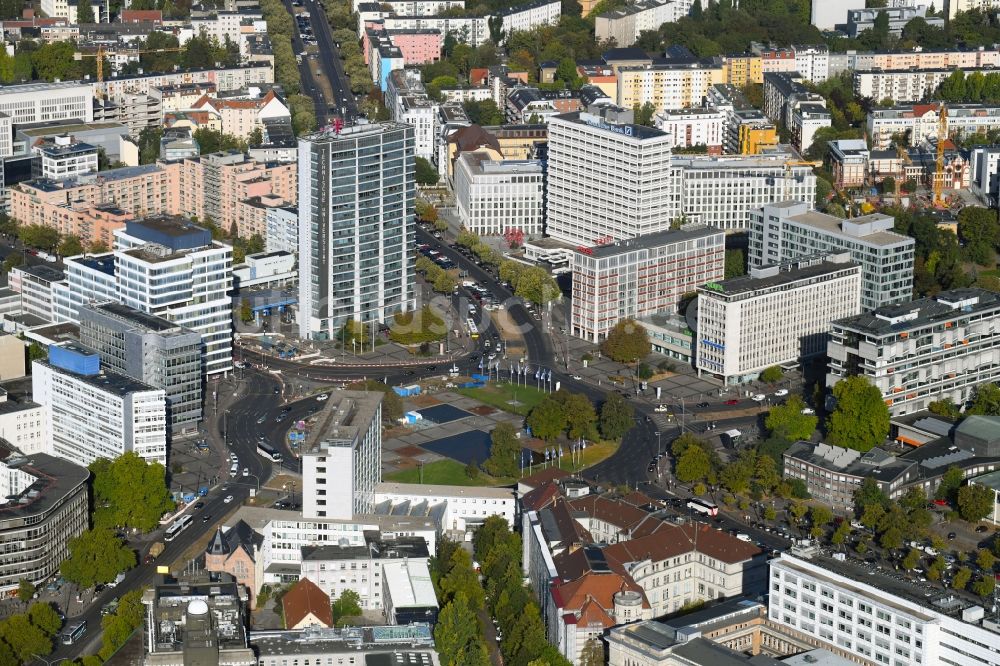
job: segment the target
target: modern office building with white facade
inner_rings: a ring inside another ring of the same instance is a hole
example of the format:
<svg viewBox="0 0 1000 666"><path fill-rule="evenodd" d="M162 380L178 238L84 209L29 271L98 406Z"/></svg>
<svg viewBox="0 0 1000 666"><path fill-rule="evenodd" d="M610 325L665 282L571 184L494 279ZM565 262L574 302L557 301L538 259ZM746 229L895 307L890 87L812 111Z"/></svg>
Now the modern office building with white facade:
<svg viewBox="0 0 1000 666"><path fill-rule="evenodd" d="M722 279L725 273L725 233L719 229L692 224L686 229L659 232L592 248L580 247L572 255L573 293L570 329L573 335L594 342L600 342L621 319L642 317L675 309L684 294L694 291L700 285Z"/></svg>
<svg viewBox="0 0 1000 666"><path fill-rule="evenodd" d="M960 592L891 575L855 560L814 550L785 553L770 562L770 580L768 614L770 622L793 635L806 636L837 653L852 657L865 663L892 666L991 666L1000 658L1000 623L980 605L981 600Z"/></svg>
<svg viewBox="0 0 1000 666"><path fill-rule="evenodd" d="M0 114L7 120L0 124L0 156L8 157L14 154L10 124L19 125L49 121L70 120L78 120L85 124L94 122L94 89L92 84L84 82L54 82L52 83L29 83L21 85L11 85L0 87Z"/></svg>
<svg viewBox="0 0 1000 666"><path fill-rule="evenodd" d="M592 246L662 231L680 216L679 176L671 167L671 137L659 130L633 124L615 122L615 112L630 118L630 113L616 107L603 107L601 116L594 113L575 113L556 115L548 121L549 138L547 184L546 232L548 236L575 246Z"/></svg>
<svg viewBox="0 0 1000 666"><path fill-rule="evenodd" d="M318 133L299 139L299 334L304 339L331 339L349 319L364 322L384 322L396 313L414 308L414 273L413 262L415 165L413 128L399 123L377 123Z"/></svg>
<svg viewBox="0 0 1000 666"><path fill-rule="evenodd" d="M699 371L718 377L728 384L736 384L754 380L766 367L787 365L825 353L832 320L860 313L861 269L846 252L838 255L805 257L776 265L752 268L749 275L718 282L710 282L698 287L698 318L696 364Z"/></svg>
<svg viewBox="0 0 1000 666"><path fill-rule="evenodd" d="M102 362L110 370L133 378L165 391L168 414L168 428L172 434L196 428L202 414L201 336L197 332L180 326L162 317L145 313L116 302L83 305L79 311L80 342L99 353Z"/></svg>
<svg viewBox="0 0 1000 666"><path fill-rule="evenodd" d="M909 300L912 294L915 239L893 232L894 218L878 213L850 219L842 219L812 210L809 204L799 201L783 201L753 211L750 216L750 230L748 260L751 267L775 264L804 256L850 252L852 260L862 266L861 310L871 310L880 306Z"/></svg>
<svg viewBox="0 0 1000 666"><path fill-rule="evenodd" d="M509 229L519 229L528 237L540 237L543 230L543 170L540 160L494 160L485 152L466 152L459 156L454 165L454 190L460 223L468 230L481 236L502 234Z"/></svg>
<svg viewBox="0 0 1000 666"><path fill-rule="evenodd" d="M827 353L830 359L827 376L828 388L846 376L863 375L878 388L894 416L925 410L931 401L949 398L960 405L970 399L976 385L1000 381L1000 364L997 351L1000 347L1000 294L976 288L965 288L941 292L932 297L881 307L871 312L833 322Z"/></svg>
<svg viewBox="0 0 1000 666"><path fill-rule="evenodd" d="M51 449L48 453L84 465L102 457L111 459L132 450L145 460L166 465L167 455L166 416L166 400L164 391L119 374L101 369L99 354L80 345L70 344L62 346L50 345L48 361L34 361L32 365L32 390L34 399L45 408L48 437Z"/></svg>
<svg viewBox="0 0 1000 666"><path fill-rule="evenodd" d="M302 517L348 519L356 515L372 513L375 503L375 486L381 479L382 424L381 392L342 391L333 393L322 409L301 448L303 495Z"/></svg>

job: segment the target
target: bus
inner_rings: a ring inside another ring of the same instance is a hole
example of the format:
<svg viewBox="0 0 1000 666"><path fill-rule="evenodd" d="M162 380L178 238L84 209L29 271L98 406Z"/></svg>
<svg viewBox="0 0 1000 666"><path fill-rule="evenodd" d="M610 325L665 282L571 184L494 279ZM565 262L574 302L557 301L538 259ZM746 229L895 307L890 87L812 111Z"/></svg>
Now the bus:
<svg viewBox="0 0 1000 666"><path fill-rule="evenodd" d="M718 506L713 502L709 500L704 500L696 498L693 498L688 501L687 506L688 508L711 517L716 517L718 514Z"/></svg>
<svg viewBox="0 0 1000 666"><path fill-rule="evenodd" d="M475 323L472 318L467 318L467 326L469 333L471 339L478 339L479 333Z"/></svg>
<svg viewBox="0 0 1000 666"><path fill-rule="evenodd" d="M185 514L180 517L169 526L167 528L165 533L164 540L168 542L172 540L191 524L192 520L191 515Z"/></svg>
<svg viewBox="0 0 1000 666"><path fill-rule="evenodd" d="M282 454L278 452L273 448L267 444L262 442L258 442L257 449L258 454L275 463L281 463L283 459Z"/></svg>
<svg viewBox="0 0 1000 666"><path fill-rule="evenodd" d="M75 643L86 633L87 623L86 621L81 621L70 626L61 633L61 642L66 645L71 645Z"/></svg>

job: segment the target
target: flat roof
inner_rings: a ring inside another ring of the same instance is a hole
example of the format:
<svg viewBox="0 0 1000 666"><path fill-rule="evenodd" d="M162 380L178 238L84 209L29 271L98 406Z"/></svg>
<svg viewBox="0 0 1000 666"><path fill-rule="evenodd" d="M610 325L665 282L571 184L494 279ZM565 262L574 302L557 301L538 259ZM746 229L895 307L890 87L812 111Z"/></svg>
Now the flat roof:
<svg viewBox="0 0 1000 666"><path fill-rule="evenodd" d="M322 410L316 415L314 424L302 445L301 450L302 454L321 453L324 447L339 446L352 446L362 437L374 418L382 400L382 394L378 392L354 391L338 391L331 394L329 399L325 402Z"/></svg>
<svg viewBox="0 0 1000 666"><path fill-rule="evenodd" d="M85 486L90 476L89 470L85 467L62 458L41 453L26 455L5 440L0 440L0 458L6 466L18 469L34 477L35 481L20 494L17 499L0 505L0 521L19 521L46 512L64 501L67 496Z"/></svg>
<svg viewBox="0 0 1000 666"><path fill-rule="evenodd" d="M136 392L161 390L127 376L103 369L97 375L83 375L51 364L47 361L36 361L36 362L61 374L69 375L104 392L113 394L120 397ZM70 342L67 346L74 344Z"/></svg>
<svg viewBox="0 0 1000 666"><path fill-rule="evenodd" d="M604 258L638 250L658 248L667 245L711 236L725 234L722 230L709 226L702 226L692 225L687 228L674 230L668 230L639 236L634 238L621 240L610 244L595 246L585 253L595 258Z"/></svg>
<svg viewBox="0 0 1000 666"><path fill-rule="evenodd" d="M599 116L583 112L573 112L554 115L552 119L557 119L583 126L601 129L610 133L618 134L625 138L639 140L666 138L667 134L658 129L635 124L619 123L609 123ZM587 122L586 117L593 118L592 122Z"/></svg>
<svg viewBox="0 0 1000 666"><path fill-rule="evenodd" d="M387 596L391 596L393 607L398 609L412 607L417 608L438 607L437 599L426 560L409 560L403 559L383 562L383 587Z"/></svg>
<svg viewBox="0 0 1000 666"><path fill-rule="evenodd" d="M110 301L104 303L90 304L84 306L119 320L133 323L144 329L157 332L162 332L175 329L181 329L180 325L157 315L146 313L118 302Z"/></svg>
<svg viewBox="0 0 1000 666"><path fill-rule="evenodd" d="M803 461L824 469L834 470L841 474L859 477L867 477L886 482L895 480L909 468L914 465L914 461L894 456L877 447L863 454L856 450L820 443L799 441L794 443L785 451L784 456Z"/></svg>
<svg viewBox="0 0 1000 666"><path fill-rule="evenodd" d="M992 489L992 490L1000 492L1000 469L983 475L972 478L970 482Z"/></svg>
<svg viewBox="0 0 1000 666"><path fill-rule="evenodd" d="M250 633L249 642L261 656L325 655L362 652L366 657L360 662L370 666L429 666L429 661L420 659L419 655L434 651L433 637L429 625L421 624L411 624L401 626L331 628L311 628L300 630L256 631ZM370 658L383 656L384 660L370 660Z"/></svg>
<svg viewBox="0 0 1000 666"><path fill-rule="evenodd" d="M888 217L878 214L874 214L845 220L813 210L794 215L788 217L790 221L824 231L837 236L856 240L877 246L888 247L906 243L914 243L913 239L892 231L879 230L868 234L855 236L849 234L844 231L844 223L862 225L868 222L875 222Z"/></svg>
<svg viewBox="0 0 1000 666"><path fill-rule="evenodd" d="M837 325L853 330L878 336L900 333L962 318L971 314L992 311L1000 311L1000 294L977 288L971 287L940 292L935 296L898 304L882 306L870 312L839 320Z"/></svg>
<svg viewBox="0 0 1000 666"><path fill-rule="evenodd" d="M34 277L49 282L58 282L66 278L64 272L45 264L37 264L28 266L20 266L16 267L17 270Z"/></svg>
<svg viewBox="0 0 1000 666"><path fill-rule="evenodd" d="M509 488L479 487L447 485L423 484L408 484L388 482L381 482L375 486L375 494L394 494L411 496L434 497L469 497L514 500L514 491Z"/></svg>
<svg viewBox="0 0 1000 666"><path fill-rule="evenodd" d="M777 269L776 273L758 277L747 275L728 279L706 286L699 287L699 291L705 291L708 295L719 294L726 296L741 295L808 280L832 273L854 269L860 274L860 265L851 261L839 262L816 258L811 261L805 261L801 258L771 267L762 267L762 269L772 268Z"/></svg>

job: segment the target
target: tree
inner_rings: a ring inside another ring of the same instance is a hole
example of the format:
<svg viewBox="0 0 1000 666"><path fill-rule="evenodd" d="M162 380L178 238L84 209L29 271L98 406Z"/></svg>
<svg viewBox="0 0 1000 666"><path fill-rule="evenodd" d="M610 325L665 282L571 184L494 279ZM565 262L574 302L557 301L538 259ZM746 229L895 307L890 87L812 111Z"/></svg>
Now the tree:
<svg viewBox="0 0 1000 666"><path fill-rule="evenodd" d="M475 479L479 477L479 469L477 460L473 457L467 464L465 468L465 473L467 478L471 479Z"/></svg>
<svg viewBox="0 0 1000 666"><path fill-rule="evenodd" d="M542 400L529 414L526 421L531 430L532 434L546 441L551 441L560 435L567 427L567 416L562 405L550 396Z"/></svg>
<svg viewBox="0 0 1000 666"><path fill-rule="evenodd" d="M503 43L505 38L505 31L503 28L503 17L498 15L489 17L487 23L491 42L496 45L499 45Z"/></svg>
<svg viewBox="0 0 1000 666"><path fill-rule="evenodd" d="M795 520L796 523L800 523L810 508L805 504L801 502L794 502L789 506L788 510Z"/></svg>
<svg viewBox="0 0 1000 666"><path fill-rule="evenodd" d="M837 527L831 536L831 542L833 545L840 546L844 544L851 532L850 524L847 520L843 520Z"/></svg>
<svg viewBox="0 0 1000 666"><path fill-rule="evenodd" d="M602 436L609 440L619 440L633 425L634 410L621 395L615 392L607 394L606 398L601 407L599 425Z"/></svg>
<svg viewBox="0 0 1000 666"><path fill-rule="evenodd" d="M520 467L521 445L517 437L517 432L512 424L508 422L499 422L491 432L491 442L490 455L483 465L485 470L491 475L497 477L513 477L517 475Z"/></svg>
<svg viewBox="0 0 1000 666"><path fill-rule="evenodd" d="M109 528L94 528L69 541L70 556L60 564L60 573L68 580L76 583L83 588L91 587L97 583L107 583L112 581L118 574L135 566L136 562L135 553L124 545Z"/></svg>
<svg viewBox="0 0 1000 666"><path fill-rule="evenodd" d="M26 605L33 598L36 592L36 589L34 585L30 580L22 578L18 581L17 598Z"/></svg>
<svg viewBox="0 0 1000 666"><path fill-rule="evenodd" d="M726 250L725 257L725 279L746 275L746 261L743 249L733 249L731 250Z"/></svg>
<svg viewBox="0 0 1000 666"><path fill-rule="evenodd" d="M989 549L981 548L977 550L976 560L977 566L986 571L992 571L996 562L996 557Z"/></svg>
<svg viewBox="0 0 1000 666"><path fill-rule="evenodd" d="M792 395L785 403L772 407L765 420L765 425L772 435L786 441L791 442L799 440L810 440L819 420L816 416L802 413L805 405L802 399L796 395Z"/></svg>
<svg viewBox="0 0 1000 666"><path fill-rule="evenodd" d="M28 615L30 623L40 629L48 636L53 636L58 633L62 625L62 620L51 604L47 603L38 602L31 605L28 611Z"/></svg>
<svg viewBox="0 0 1000 666"><path fill-rule="evenodd" d="M991 574L980 577L973 585L971 589L973 593L985 599L993 596L996 586L996 578Z"/></svg>
<svg viewBox="0 0 1000 666"><path fill-rule="evenodd" d="M415 159L415 178L417 183L424 186L432 186L437 184L439 180L439 175L437 171L429 161L422 157L417 156Z"/></svg>
<svg viewBox="0 0 1000 666"><path fill-rule="evenodd" d="M512 283L515 295L530 301L537 305L543 305L558 298L560 294L558 286L553 277L544 268L537 266L525 267L519 272L516 285Z"/></svg>
<svg viewBox="0 0 1000 666"><path fill-rule="evenodd" d="M28 347L28 359L30 363L36 360L45 360L48 356L48 349L34 340Z"/></svg>
<svg viewBox="0 0 1000 666"><path fill-rule="evenodd" d="M895 192L896 188L896 183L895 178L891 176L886 176L883 180L881 184L883 193L887 194L891 194Z"/></svg>
<svg viewBox="0 0 1000 666"><path fill-rule="evenodd" d="M974 415L1000 416L1000 386L990 382L978 385L975 389L971 402L971 406L967 410L967 414Z"/></svg>
<svg viewBox="0 0 1000 666"><path fill-rule="evenodd" d="M94 475L93 487L95 512L94 517L94 527L118 527L133 528L146 532L156 529L161 517L175 506L165 482L165 469L160 463L149 463L134 452L127 452L112 461L101 457L90 464L90 470Z"/></svg>
<svg viewBox="0 0 1000 666"><path fill-rule="evenodd" d="M781 380L784 374L783 370L777 366L770 366L762 371L760 375L760 380L766 383L772 384Z"/></svg>
<svg viewBox="0 0 1000 666"><path fill-rule="evenodd" d="M641 106L637 103L633 106L634 122L637 125L641 125L651 127L653 126L653 119L657 108L651 102L646 102Z"/></svg>
<svg viewBox="0 0 1000 666"><path fill-rule="evenodd" d="M960 487L957 494L957 504L960 515L965 520L972 522L981 520L992 513L994 501L994 492L990 489L980 485L971 484Z"/></svg>
<svg viewBox="0 0 1000 666"><path fill-rule="evenodd" d="M972 576L972 571L967 567L961 567L955 574L952 580L951 585L952 588L958 590L964 590L970 581Z"/></svg>
<svg viewBox="0 0 1000 666"><path fill-rule="evenodd" d="M0 623L0 643L5 643L17 658L17 661L8 663L28 664L35 661L35 655L49 655L52 650L52 642L50 637L39 627L32 624L27 614L15 614Z"/></svg>
<svg viewBox="0 0 1000 666"><path fill-rule="evenodd" d="M822 526L827 524L833 520L833 512L826 505L815 505L810 508L810 519L813 525Z"/></svg>
<svg viewBox="0 0 1000 666"><path fill-rule="evenodd" d="M97 22L95 19L95 14L92 6L90 0L79 0L77 7L77 12L76 23L81 24L93 24Z"/></svg>
<svg viewBox="0 0 1000 666"><path fill-rule="evenodd" d="M24 225L19 228L19 236L22 243L27 246L37 248L45 251L49 251L55 248L59 241L59 234L56 229L42 225L36 224Z"/></svg>
<svg viewBox="0 0 1000 666"><path fill-rule="evenodd" d="M567 422L567 434L570 440L577 440L581 438L594 439L597 416L593 405L585 395L560 391L555 394L562 403Z"/></svg>
<svg viewBox="0 0 1000 666"><path fill-rule="evenodd" d="M712 460L702 445L692 446L687 447L677 459L675 467L675 475L678 480L684 483L700 481L706 478L712 470Z"/></svg>
<svg viewBox="0 0 1000 666"><path fill-rule="evenodd" d="M914 570L920 562L921 558L921 552L914 548L910 548L901 563L902 567L906 570Z"/></svg>
<svg viewBox="0 0 1000 666"><path fill-rule="evenodd" d="M580 666L603 666L605 663L605 651L603 646L603 642L595 638L590 638L584 645L580 655Z"/></svg>
<svg viewBox="0 0 1000 666"><path fill-rule="evenodd" d="M901 548L903 544L903 535L901 530L894 526L882 532L879 538L879 543L883 548L891 550Z"/></svg>
<svg viewBox="0 0 1000 666"><path fill-rule="evenodd" d="M865 377L858 375L842 379L834 386L833 391L837 404L827 423L827 428L830 441L837 445L865 452L885 441L889 431L889 412L878 388L869 383Z"/></svg>
<svg viewBox="0 0 1000 666"><path fill-rule="evenodd" d="M358 593L351 589L345 589L341 593L331 604L332 614L334 623L338 626L342 626L341 621L347 618L354 617L362 615L362 610L360 604L360 597Z"/></svg>
<svg viewBox="0 0 1000 666"><path fill-rule="evenodd" d="M645 328L632 319L625 319L618 322L608 334L601 346L602 352L611 359L621 363L633 363L651 354L651 345Z"/></svg>
<svg viewBox="0 0 1000 666"><path fill-rule="evenodd" d="M475 618L475 612L471 606L467 597L464 593L460 592L442 608L434 631L435 645L439 653L442 664L452 664L457 665L465 663L462 658L468 648L478 640L477 622L469 620Z"/></svg>
<svg viewBox="0 0 1000 666"><path fill-rule="evenodd" d="M935 492L935 498L940 499L947 500L952 503L956 503L958 490L964 480L964 473L962 469L956 466L950 466L943 474L940 482Z"/></svg>
<svg viewBox="0 0 1000 666"><path fill-rule="evenodd" d="M951 398L946 397L942 399L933 401L928 404L928 411L952 419L957 419L960 415L960 406L955 404Z"/></svg>

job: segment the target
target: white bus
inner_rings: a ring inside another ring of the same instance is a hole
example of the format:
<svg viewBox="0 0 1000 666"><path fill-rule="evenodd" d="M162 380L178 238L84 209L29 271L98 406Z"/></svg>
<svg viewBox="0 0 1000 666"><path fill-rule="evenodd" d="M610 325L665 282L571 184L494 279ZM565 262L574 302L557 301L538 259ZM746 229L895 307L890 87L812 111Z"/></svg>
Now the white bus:
<svg viewBox="0 0 1000 666"><path fill-rule="evenodd" d="M475 323L472 318L467 318L467 326L469 333L471 339L478 339L479 333Z"/></svg>
<svg viewBox="0 0 1000 666"><path fill-rule="evenodd" d="M191 515L185 514L173 522L166 530L164 540L168 542L173 540L176 536L190 525L192 521Z"/></svg>
<svg viewBox="0 0 1000 666"><path fill-rule="evenodd" d="M281 463L283 459L282 454L276 451L275 449L263 442L258 442L257 449L258 454L272 461L272 462Z"/></svg>
<svg viewBox="0 0 1000 666"><path fill-rule="evenodd" d="M687 506L689 508L700 513L713 517L718 516L718 506L713 502L709 500L704 500L696 498L693 498L688 501Z"/></svg>

